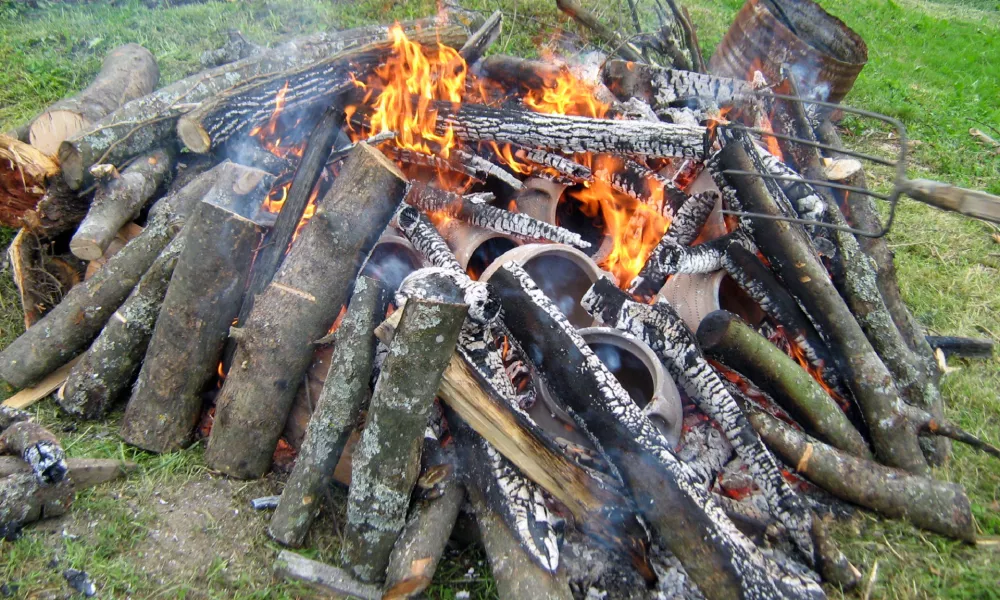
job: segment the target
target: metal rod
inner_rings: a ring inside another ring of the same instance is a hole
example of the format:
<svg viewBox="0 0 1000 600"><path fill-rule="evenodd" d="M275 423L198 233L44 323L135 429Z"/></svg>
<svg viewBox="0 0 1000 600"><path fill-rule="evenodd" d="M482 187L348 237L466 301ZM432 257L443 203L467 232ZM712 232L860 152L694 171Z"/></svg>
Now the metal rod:
<svg viewBox="0 0 1000 600"><path fill-rule="evenodd" d="M756 176L776 180L789 181L808 184L815 186L817 185L840 190L865 194L874 197L885 200L889 200L892 195L872 192L866 188L836 183L822 180L808 179L799 176L781 175L777 175L769 173L761 173L739 170L730 170L728 169L721 172L725 174Z"/></svg>

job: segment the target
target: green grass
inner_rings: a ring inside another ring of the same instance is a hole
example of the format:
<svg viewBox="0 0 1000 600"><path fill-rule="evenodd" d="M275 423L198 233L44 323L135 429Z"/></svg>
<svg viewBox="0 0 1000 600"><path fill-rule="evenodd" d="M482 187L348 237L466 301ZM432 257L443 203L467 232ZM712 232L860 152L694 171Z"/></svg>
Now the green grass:
<svg viewBox="0 0 1000 600"><path fill-rule="evenodd" d="M868 43L870 59L847 102L902 119L915 141L913 174L1000 193L1000 159L968 134L970 126L995 134L1000 125L1000 4L995 0L822 0L822 5L856 29ZM436 5L432 0L337 2L314 0L255 0L150 8L140 2L76 4L44 3L37 9L13 2L0 2L0 132L21 123L48 104L88 84L106 51L124 42L145 44L159 58L162 85L197 69L199 53L218 44L226 29L237 28L258 41L272 41L296 33L430 14ZM116 416L106 423L70 426L46 400L36 409L41 420L57 430L73 456L116 457L138 461L141 470L128 480L84 492L78 499L71 517L95 523L89 535L74 540L35 527L16 543L0 545L0 582L17 580L23 597L66 590L58 571L45 566L55 555L62 565L90 570L107 597L190 597L281 598L301 596L301 587L270 583L268 567L275 548L264 540L265 515L246 514L236 523L261 534L246 562L208 561L201 581L153 582L128 555L158 522L147 505L158 491L207 478L200 448L158 457L135 451L116 440ZM879 574L872 588L872 598L1000 598L1000 463L957 446L954 459L936 475L966 485L984 544L971 547L865 514L834 528L845 553L868 575L877 560ZM933 332L1000 339L1000 245L993 237L999 230L983 223L940 212L908 200L901 204L897 224L890 236L904 295L918 319ZM1000 441L1000 361L965 362L943 382L949 417L976 434ZM577 31L547 0L475 0L464 5L484 12L503 7L508 24L494 51L533 56L557 28ZM474 598L497 596L491 580L467 581L464 574L472 566L480 579L485 572L482 555L475 553L447 561L438 571L431 597L453 597L457 589L471 589ZM708 55L725 33L742 0L684 0L699 28L701 44ZM17 298L8 273L0 276L0 348L21 332ZM844 137L853 145L882 151L888 140L884 128L851 120ZM310 542L312 556L329 560L337 555L336 515L331 515ZM625 3L618 1L595 6L603 19L625 29ZM12 231L3 230L0 245L8 244ZM251 486L239 491L247 497L259 489Z"/></svg>

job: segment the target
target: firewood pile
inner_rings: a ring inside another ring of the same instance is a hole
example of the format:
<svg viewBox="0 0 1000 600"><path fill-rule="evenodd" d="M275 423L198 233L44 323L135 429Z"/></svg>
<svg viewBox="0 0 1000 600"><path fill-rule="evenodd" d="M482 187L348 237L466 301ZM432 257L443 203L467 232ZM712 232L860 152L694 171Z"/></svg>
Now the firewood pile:
<svg viewBox="0 0 1000 600"><path fill-rule="evenodd" d="M340 568L281 552L277 573L358 597L412 597L427 589L454 529L466 528L484 547L503 598L635 597L820 598L824 582L850 589L861 577L826 532L828 519L859 506L962 541L976 541L970 504L961 485L933 479L929 467L947 462L952 438L996 455L997 450L944 419L935 354L901 299L885 241L790 219L863 227L879 222L870 196L803 182L798 173L864 188L864 168L843 154L828 114L770 94L817 84L784 80L763 66L732 77L709 74L687 15L673 6L675 27L627 41L572 1L558 6L617 49L621 57L528 60L484 53L500 34L503 19L455 12L413 22L304 36L267 49L231 32L229 44L203 57L207 69L159 89L155 58L138 45L111 52L92 87L51 107L15 136L2 138L3 218L23 228L9 251L29 328L0 354L0 378L38 397L54 389L59 407L79 419L102 419L124 404L120 435L129 445L160 454L205 441L209 468L242 480L290 470L267 533L284 547L301 548L332 484L349 486ZM0 532L60 511L72 471L54 437L12 410L0 414L0 453L17 454L30 466L0 479Z"/></svg>

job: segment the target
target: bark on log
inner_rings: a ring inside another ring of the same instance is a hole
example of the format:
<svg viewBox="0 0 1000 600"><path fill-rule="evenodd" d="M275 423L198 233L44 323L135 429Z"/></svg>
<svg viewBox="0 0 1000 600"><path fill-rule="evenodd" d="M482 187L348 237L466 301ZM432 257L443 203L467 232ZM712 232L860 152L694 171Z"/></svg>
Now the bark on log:
<svg viewBox="0 0 1000 600"><path fill-rule="evenodd" d="M38 202L35 210L27 212L23 215L25 226L34 233L42 237L52 238L62 233L73 230L86 215L93 195L88 191L77 192L71 189L61 177L51 177L48 182L48 186L45 190L44 194Z"/></svg>
<svg viewBox="0 0 1000 600"><path fill-rule="evenodd" d="M138 465L132 462L126 462L110 459L70 458L66 460L69 476L73 489L77 491L115 480L136 470ZM31 472L31 467L19 457L0 457L0 480L11 475Z"/></svg>
<svg viewBox="0 0 1000 600"><path fill-rule="evenodd" d="M0 377L17 387L25 387L37 381L83 351L98 334L114 311L119 307L152 263L179 230L183 215L165 211L161 218L151 219L144 231L107 262L103 268L89 280L71 289L59 304L0 353Z"/></svg>
<svg viewBox="0 0 1000 600"><path fill-rule="evenodd" d="M788 288L803 305L819 331L830 344L830 349L841 356L847 371L845 376L870 430L876 456L886 464L919 473L928 470L914 430L906 426L900 399L889 372L879 359L858 323L830 280L825 268L812 249L802 228L786 221L755 219L752 223L754 237L760 250L766 255ZM726 179L739 190L741 201L747 210L773 215L780 214L766 182L754 176L726 175ZM728 169L761 172L739 139L726 145L719 157Z"/></svg>
<svg viewBox="0 0 1000 600"><path fill-rule="evenodd" d="M86 216L80 224L70 243L70 248L74 255L84 260L96 260L100 258L121 227L134 219L160 186L172 174L174 158L172 150L160 149L140 157L120 174L99 185Z"/></svg>
<svg viewBox="0 0 1000 600"><path fill-rule="evenodd" d="M490 79L510 87L517 87L522 91L535 90L547 87L555 87L558 78L562 71L559 66L536 60L529 60L506 55L493 55L483 60L481 66L483 73Z"/></svg>
<svg viewBox="0 0 1000 600"><path fill-rule="evenodd" d="M41 519L59 516L66 513L74 498L73 486L68 478L54 485L47 485L40 483L33 473L16 473L0 480L0 540L13 539L17 536L24 525Z"/></svg>
<svg viewBox="0 0 1000 600"><path fill-rule="evenodd" d="M573 598L565 572L551 574L533 562L508 529L501 517L488 506L483 491L473 486L467 486L467 492L475 512L480 535L486 550L492 575L496 581L500 597L513 600L569 600Z"/></svg>
<svg viewBox="0 0 1000 600"><path fill-rule="evenodd" d="M263 171L230 164L230 177L240 179L252 174L253 184L242 189L219 184L207 195L183 232L184 246L164 298L141 369L123 418L120 433L125 442L149 451L161 453L183 448L189 441L201 409L203 387L215 374L232 320L238 313L253 254L260 241L262 228L244 216L248 207L257 208L270 189L273 176Z"/></svg>
<svg viewBox="0 0 1000 600"><path fill-rule="evenodd" d="M604 152L658 157L703 159L707 128L660 123L596 119L584 117L537 113L510 107L494 108L464 102L457 111L448 103L438 102L438 128L442 130L449 125L459 138L467 142L493 141L567 152Z"/></svg>
<svg viewBox="0 0 1000 600"><path fill-rule="evenodd" d="M9 227L18 227L22 225L21 218L28 211L34 210L46 191L49 180L56 177L59 172L59 165L52 157L27 144L7 135L0 135L0 224Z"/></svg>
<svg viewBox="0 0 1000 600"><path fill-rule="evenodd" d="M218 48L203 52L200 57L200 62L204 68L210 68L244 59L267 51L267 49L249 40L238 30L228 30L227 35L227 41Z"/></svg>
<svg viewBox="0 0 1000 600"><path fill-rule="evenodd" d="M229 159L235 163L264 170L276 176L289 172L295 167L295 163L288 158L283 158L276 155L267 150L256 137L248 136L241 136L222 146L214 155ZM204 157L210 160L213 155L194 155Z"/></svg>
<svg viewBox="0 0 1000 600"><path fill-rule="evenodd" d="M66 183L73 189L79 189L86 179L90 165L98 163L122 164L130 158L161 146L175 135L177 118L193 105L242 83L314 62L336 53L387 39L389 26L371 26L347 31L320 33L293 39L261 54L195 74L128 103L90 127L81 131L61 144L58 154ZM408 21L402 26L408 34L422 27L433 27L433 20Z"/></svg>
<svg viewBox="0 0 1000 600"><path fill-rule="evenodd" d="M303 229L268 287L258 296L243 328L230 372L217 401L217 409L206 456L207 464L229 475L244 478L258 477L266 472L292 402L313 355L312 344L329 330L346 300L364 260L389 221L401 199L407 182L397 168L376 150L362 144L356 148L328 193L318 202L315 214Z"/></svg>
<svg viewBox="0 0 1000 600"><path fill-rule="evenodd" d="M111 317L101 333L74 367L56 397L58 404L69 414L87 419L101 419L130 390L145 355L166 291L186 237L182 234L175 237L144 275L129 297Z"/></svg>
<svg viewBox="0 0 1000 600"><path fill-rule="evenodd" d="M976 534L969 499L960 485L915 475L846 454L806 435L760 411L750 411L748 418L766 442L786 463L815 484L841 499L876 511L888 517L905 519L921 528L968 542L974 542Z"/></svg>
<svg viewBox="0 0 1000 600"><path fill-rule="evenodd" d="M733 243L728 248L723 261L727 272L739 286L769 316L782 328L789 343L795 345L813 368L818 369L824 381L829 385L843 398L848 398L848 390L837 364L828 347L787 289L781 284L768 267L761 262L753 252Z"/></svg>
<svg viewBox="0 0 1000 600"><path fill-rule="evenodd" d="M695 336L672 307L664 301L651 305L641 304L632 300L608 279L601 279L592 286L581 302L592 315L609 325L627 332L646 342L701 410L718 424L735 451L748 466L754 480L761 489L774 516L788 531L793 542L807 560L812 560L814 553L811 541L811 519L806 505L782 475L775 459L767 450L713 368L708 364L697 345Z"/></svg>
<svg viewBox="0 0 1000 600"><path fill-rule="evenodd" d="M30 414L17 408L8 406L6 403L0 404L0 433L12 425L19 422L30 420L31 416Z"/></svg>
<svg viewBox="0 0 1000 600"><path fill-rule="evenodd" d="M159 69L155 58L149 50L137 44L131 43L117 47L105 57L100 71L89 86L77 94L59 101L49 107L33 120L29 128L30 143L43 152L54 156L62 142L72 135L98 121L127 102L151 93L159 82Z"/></svg>
<svg viewBox="0 0 1000 600"><path fill-rule="evenodd" d="M38 481L44 485L53 485L65 480L67 469L64 452L56 436L35 421L19 421L0 432L0 455L17 455L27 464Z"/></svg>
<svg viewBox="0 0 1000 600"><path fill-rule="evenodd" d="M416 597L429 587L466 497L465 490L459 479L453 453L445 451L438 439L425 439L423 458L425 477L434 472L443 472L443 479L434 483L433 489L424 497L414 501L406 524L393 548L387 568L384 599L391 600Z"/></svg>
<svg viewBox="0 0 1000 600"><path fill-rule="evenodd" d="M368 383L371 376L375 346L374 329L384 316L389 302L388 291L379 281L359 276L345 317L334 334L334 350L326 380L309 423L305 440L296 459L295 467L283 490L278 507L271 519L268 532L273 539L286 546L300 547L320 508L323 491L329 487L335 467L358 420L360 412L369 395Z"/></svg>
<svg viewBox="0 0 1000 600"><path fill-rule="evenodd" d="M254 259L248 287L239 314L238 324L244 324L258 294L262 293L271 281L285 255L323 169L324 162L331 149L343 123L343 111L335 106L326 111L311 133L282 207L274 224Z"/></svg>
<svg viewBox="0 0 1000 600"><path fill-rule="evenodd" d="M352 573L365 581L376 582L384 579L392 548L405 524L412 490L419 473L422 440L443 372L451 357L468 310L466 304L450 304L411 298L406 303L399 328L393 340L372 397L365 428L353 459L352 482L348 498L347 519L342 557Z"/></svg>
<svg viewBox="0 0 1000 600"><path fill-rule="evenodd" d="M305 583L327 594L360 598L364 600L380 600L383 592L379 586L361 582L354 579L342 569L316 561L308 559L288 550L282 550L275 562L274 570L277 575L289 579Z"/></svg>
<svg viewBox="0 0 1000 600"><path fill-rule="evenodd" d="M471 66L478 62L486 51L500 36L502 29L503 16L501 11L498 10L493 12L490 16L477 31L470 35L459 51L460 56L465 60L467 66Z"/></svg>
<svg viewBox="0 0 1000 600"><path fill-rule="evenodd" d="M708 598L769 598L779 596L795 598L820 598L823 594L818 585L801 577L782 572L780 567L762 554L729 520L692 473L673 453L670 446L560 312L533 283L527 273L515 265L505 265L490 279L497 286L503 302L507 325L551 384L552 391L581 417L623 475L647 521L659 532L668 548L677 556L701 592ZM637 455L650 460L634 460Z"/></svg>
<svg viewBox="0 0 1000 600"><path fill-rule="evenodd" d="M837 404L802 367L734 315L725 311L714 311L702 321L697 332L698 342L706 353L748 377L753 383L772 396L796 420L820 438L838 448L861 458L870 459L871 454L866 442Z"/></svg>

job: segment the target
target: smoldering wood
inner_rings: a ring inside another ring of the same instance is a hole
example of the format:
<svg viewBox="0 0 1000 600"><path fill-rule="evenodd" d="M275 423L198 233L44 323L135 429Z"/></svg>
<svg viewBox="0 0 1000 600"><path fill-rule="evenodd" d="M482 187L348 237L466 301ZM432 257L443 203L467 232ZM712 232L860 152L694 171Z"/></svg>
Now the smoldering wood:
<svg viewBox="0 0 1000 600"><path fill-rule="evenodd" d="M120 228L136 217L147 202L173 171L174 161L172 149L167 148L154 151L138 158L118 175L99 183L87 215L79 225L70 243L70 248L74 255L85 260L95 260L100 258Z"/></svg>
<svg viewBox="0 0 1000 600"><path fill-rule="evenodd" d="M603 82L622 100L637 97L647 102L658 114L668 112L670 108L692 106L722 106L746 104L754 100L753 88L748 82L684 70L665 68L647 64L632 64L619 60L610 60L605 63L602 75Z"/></svg>
<svg viewBox="0 0 1000 600"><path fill-rule="evenodd" d="M514 600L542 599L551 600L568 600L573 597L564 571L553 575L534 563L508 529L501 518L487 503L483 491L474 486L467 486L466 490L476 515L476 522L489 561L491 573L496 582L500 596Z"/></svg>
<svg viewBox="0 0 1000 600"><path fill-rule="evenodd" d="M202 388L215 375L230 326L239 309L253 254L259 244L263 231L259 225L241 214L261 203L268 192L273 178L266 172L230 163L228 179L242 181L246 187L235 187L219 184L205 197L183 232L184 244L164 297L140 372L123 417L120 434L127 443L149 451L161 453L180 449L190 441L202 404Z"/></svg>
<svg viewBox="0 0 1000 600"><path fill-rule="evenodd" d="M974 542L976 536L969 499L961 485L912 474L855 457L831 447L800 432L761 411L749 411L748 418L766 442L787 464L812 482L839 498L870 509L890 518L902 518L921 528L968 542Z"/></svg>
<svg viewBox="0 0 1000 600"><path fill-rule="evenodd" d="M795 345L813 368L819 369L824 381L843 397L850 397L838 364L830 351L794 298L771 271L754 253L739 245L733 244L728 247L723 260L727 273L739 286L777 325L781 326L789 343Z"/></svg>
<svg viewBox="0 0 1000 600"><path fill-rule="evenodd" d="M594 177L606 182L614 189L628 196L652 207L668 218L672 218L676 212L690 197L673 182L634 160L626 159L620 164L616 164L610 169L602 167L599 160L594 171Z"/></svg>
<svg viewBox="0 0 1000 600"><path fill-rule="evenodd" d="M591 247L579 235L564 228L535 219L522 213L515 213L493 206L482 200L468 196L463 196L426 185L414 185L407 197L407 202L427 212L443 213L478 227L510 235L519 239L531 241L550 241L574 246L585 249Z"/></svg>
<svg viewBox="0 0 1000 600"><path fill-rule="evenodd" d="M693 195L684 202L677 211L665 237L683 246L690 246L698 237L709 216L720 199L719 193L710 190Z"/></svg>
<svg viewBox="0 0 1000 600"><path fill-rule="evenodd" d="M706 597L730 597L761 598L783 595L790 597L821 597L822 593L815 583L794 575L782 573L781 568L763 555L729 520L688 468L678 460L667 442L560 312L519 266L507 264L490 279L497 286L504 305L505 322L551 385L551 389L586 422L589 429L621 472L646 520L658 531L667 547L681 562L691 578ZM648 460L623 459L644 455Z"/></svg>
<svg viewBox="0 0 1000 600"><path fill-rule="evenodd" d="M0 479L0 541L16 536L24 525L43 519L59 516L67 512L74 498L74 492L70 479L65 479L54 485L46 485L40 482L33 473L16 473Z"/></svg>
<svg viewBox="0 0 1000 600"><path fill-rule="evenodd" d="M343 123L344 115L340 106L331 106L325 112L310 134L281 209L273 226L267 233L264 241L254 259L249 282L238 317L238 324L243 324L249 315L257 296L263 292L271 281L288 249L323 170L325 160Z"/></svg>
<svg viewBox="0 0 1000 600"><path fill-rule="evenodd" d="M435 171L450 172L465 176L479 183L485 182L485 175L459 161L445 159L438 155L428 154L410 149L400 148L394 144L391 144L379 149L387 156L400 163L414 167L424 168Z"/></svg>
<svg viewBox="0 0 1000 600"><path fill-rule="evenodd" d="M933 336L927 335L926 340L932 349L940 351L947 357L956 357L985 359L992 358L994 351L994 342L989 339L970 338L950 336Z"/></svg>
<svg viewBox="0 0 1000 600"><path fill-rule="evenodd" d="M459 50L459 54L465 61L469 67L480 61L483 55L486 51L500 36L502 29L503 15L501 11L497 10L492 13L480 27L478 30L471 34Z"/></svg>
<svg viewBox="0 0 1000 600"><path fill-rule="evenodd" d="M827 194L821 194L812 185L799 181L784 179L774 179L775 182L792 204L796 214L802 219L818 220L822 219L826 211L827 202L822 197ZM801 179L801 175L786 165L783 161L758 145L755 148L769 174L784 178L793 177Z"/></svg>
<svg viewBox="0 0 1000 600"><path fill-rule="evenodd" d="M64 452L57 437L44 427L36 422L28 420L16 422L0 432L0 455L17 455L27 464L38 481L44 485L53 485L59 483L66 477L67 469Z"/></svg>
<svg viewBox="0 0 1000 600"><path fill-rule="evenodd" d="M226 157L238 164L257 168L278 176L295 168L295 163L287 157L283 158L267 150L255 136L241 136L231 140L220 148L216 155Z"/></svg>
<svg viewBox="0 0 1000 600"><path fill-rule="evenodd" d="M389 26L371 26L339 32L324 32L292 39L265 52L242 60L197 73L128 103L91 126L79 132L61 144L58 154L66 183L78 190L88 177L87 169L97 163L122 164L130 158L162 145L175 136L177 117L191 109L191 105L245 82L311 63L345 50L384 40L388 37ZM401 25L408 35L420 27L433 27L433 20L406 21Z"/></svg>
<svg viewBox="0 0 1000 600"><path fill-rule="evenodd" d="M739 232L735 232L694 246L683 246L668 236L664 236L650 254L639 273L629 284L629 293L649 297L657 293L664 285L668 276L675 274L687 274L710 273L722 269L727 248L731 245L750 245L747 239Z"/></svg>
<svg viewBox="0 0 1000 600"><path fill-rule="evenodd" d="M489 79L504 84L509 87L518 87L522 91L555 86L557 80L562 71L560 66L545 62L498 54L482 59L481 68L483 72Z"/></svg>
<svg viewBox="0 0 1000 600"><path fill-rule="evenodd" d="M136 471L138 467L137 463L110 459L68 458L66 462L70 482L74 491L78 491L115 480ZM31 467L19 457L0 457L0 479L15 474L31 473Z"/></svg>
<svg viewBox="0 0 1000 600"><path fill-rule="evenodd" d="M810 534L810 517L806 504L784 478L775 458L770 454L717 374L704 357L694 335L669 303L661 301L649 306L634 301L607 279L601 279L592 286L581 302L587 311L608 325L629 333L646 343L701 410L718 424L735 452L748 466L754 481L760 488L775 518L786 527L793 542L807 561L812 560L814 552Z"/></svg>
<svg viewBox="0 0 1000 600"><path fill-rule="evenodd" d="M557 7L562 11L592 32L605 44L612 48L615 53L627 60L642 63L648 62L634 45L622 38L620 34L604 24L592 13L581 5L577 0L556 0Z"/></svg>
<svg viewBox="0 0 1000 600"><path fill-rule="evenodd" d="M411 298L405 304L399 328L394 337L373 394L365 427L353 458L352 479L347 506L347 518L342 556L350 571L363 580L374 582L384 580L392 548L405 525L410 496L419 474L421 445L443 372L450 360L469 308L464 304L450 304Z"/></svg>
<svg viewBox="0 0 1000 600"><path fill-rule="evenodd" d="M100 70L91 84L77 94L63 99L51 105L32 121L29 127L30 143L43 152L54 156L58 150L60 143L77 132L98 121L127 102L151 93L158 85L160 72L155 58L151 52L138 44L130 43L115 48L105 57Z"/></svg>
<svg viewBox="0 0 1000 600"><path fill-rule="evenodd" d="M56 396L57 403L69 414L87 419L101 419L130 390L144 358L169 283L186 238L185 234L178 234L153 263L126 300L111 317L98 337L76 364Z"/></svg>
<svg viewBox="0 0 1000 600"><path fill-rule="evenodd" d="M53 158L28 144L6 135L0 135L0 223L8 227L18 227L22 225L21 218L28 211L33 210L46 192L49 180L56 178L59 172L59 165Z"/></svg>
<svg viewBox="0 0 1000 600"><path fill-rule="evenodd" d="M872 443L876 456L886 464L919 473L926 471L927 467L915 433L906 426L905 417L901 411L901 401L888 371L875 352L856 319L831 282L825 268L811 247L802 227L786 221L757 219L752 222L754 239L789 290L803 306L832 351L838 354L845 371L845 378L869 427ZM739 191L744 208L756 212L777 216L781 214L764 180L753 176L725 175L726 179ZM757 172L758 167L738 139L727 144L720 154L721 163L728 169Z"/></svg>
<svg viewBox="0 0 1000 600"><path fill-rule="evenodd" d="M61 302L0 353L0 377L17 387L25 387L37 381L83 351L98 334L114 311L119 307L146 271L180 228L183 216L166 211L162 218L151 219L142 233L111 258L93 277L69 290Z"/></svg>
<svg viewBox="0 0 1000 600"><path fill-rule="evenodd" d="M535 148L519 147L514 150L514 157L544 167L550 168L560 176L570 181L588 181L592 179L593 175L590 169L561 155ZM553 178L550 174L542 172L536 175Z"/></svg>
<svg viewBox="0 0 1000 600"><path fill-rule="evenodd" d="M871 453L864 439L839 406L802 367L734 315L725 311L716 311L703 318L697 332L698 343L706 353L748 377L753 383L772 396L796 420L820 438L836 447L860 458L871 459Z"/></svg>
<svg viewBox="0 0 1000 600"><path fill-rule="evenodd" d="M451 127L459 138L467 142L495 141L564 152L606 152L630 155L701 159L704 155L704 141L707 135L706 128L662 123L624 121L539 113L510 107L494 108L465 102L456 110L448 103L438 102L438 128Z"/></svg>
<svg viewBox="0 0 1000 600"><path fill-rule="evenodd" d="M209 68L230 63L256 55L267 51L267 49L249 40L238 30L230 30L226 32L227 40L223 45L215 49L207 50L200 55L200 62L204 68Z"/></svg>
<svg viewBox="0 0 1000 600"><path fill-rule="evenodd" d="M515 191L520 191L523 187L522 182L515 176L505 168L486 159L472 152L460 148L456 148L451 151L455 161L460 162L464 169L475 173L478 179L484 180L488 177L494 178L502 182Z"/></svg>
<svg viewBox="0 0 1000 600"><path fill-rule="evenodd" d="M379 600L383 597L382 590L380 586L358 581L342 569L323 563L306 558L289 550L282 550L279 554L273 567L276 574L281 577L305 583L325 593L361 598L365 600Z"/></svg>
<svg viewBox="0 0 1000 600"><path fill-rule="evenodd" d="M406 524L393 547L386 573L385 598L396 599L417 597L429 587L466 497L465 490L456 471L454 452L444 448L439 440L425 438L422 457L424 478L434 472L443 472L443 479L435 482L432 489L413 503Z"/></svg>
<svg viewBox="0 0 1000 600"><path fill-rule="evenodd" d="M368 384L371 375L375 346L374 329L385 314L389 300L388 290L379 281L362 276L358 278L346 315L334 335L334 350L326 380L308 425L306 436L297 456L294 469L283 489L280 502L270 521L268 532L271 538L286 546L300 547L320 508L324 490L330 485L334 469L359 418L359 414L369 395Z"/></svg>
<svg viewBox="0 0 1000 600"><path fill-rule="evenodd" d="M403 196L407 182L398 169L379 152L363 144L358 146L327 194L317 204L316 213L304 227L268 286L257 297L240 334L232 366L217 400L216 414L206 454L207 464L233 477L256 478L266 472L298 387L313 356L312 342L328 332L346 300L363 261L388 223ZM258 441L247 445L247 439Z"/></svg>

